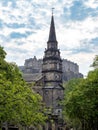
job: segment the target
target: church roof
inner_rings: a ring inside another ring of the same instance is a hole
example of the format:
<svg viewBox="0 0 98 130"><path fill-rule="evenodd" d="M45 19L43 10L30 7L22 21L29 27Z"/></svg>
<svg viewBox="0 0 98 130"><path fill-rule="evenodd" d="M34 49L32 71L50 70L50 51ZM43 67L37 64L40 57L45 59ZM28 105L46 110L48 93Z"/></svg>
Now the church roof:
<svg viewBox="0 0 98 130"><path fill-rule="evenodd" d="M27 82L34 82L40 80L42 78L42 74L41 73L29 74L25 74L24 72L23 77L23 79Z"/></svg>
<svg viewBox="0 0 98 130"><path fill-rule="evenodd" d="M56 37L55 27L54 22L54 18L52 13L52 15L51 22L50 29L48 42L57 42Z"/></svg>

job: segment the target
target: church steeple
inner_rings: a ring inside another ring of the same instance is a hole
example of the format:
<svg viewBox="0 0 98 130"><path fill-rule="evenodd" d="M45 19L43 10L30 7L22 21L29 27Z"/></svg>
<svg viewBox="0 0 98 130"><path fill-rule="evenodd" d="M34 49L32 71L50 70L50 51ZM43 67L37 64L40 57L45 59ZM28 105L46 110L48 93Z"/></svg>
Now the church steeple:
<svg viewBox="0 0 98 130"><path fill-rule="evenodd" d="M51 42L57 42L56 37L55 27L54 22L54 18L53 13L52 11L51 23L50 27L50 31L49 36L48 43Z"/></svg>
<svg viewBox="0 0 98 130"><path fill-rule="evenodd" d="M47 48L45 49L45 53L43 59L42 69L43 83L44 81L43 90L43 98L45 103L48 108L52 108L52 114L55 115L59 114L59 113L58 109L59 110L61 109L61 105L60 107L58 99L62 100L61 99L63 98L63 94L62 79L62 61L60 55L60 50L58 48L58 43L56 39L55 27L54 22L53 11L52 13L50 29L49 38L47 44Z"/></svg>

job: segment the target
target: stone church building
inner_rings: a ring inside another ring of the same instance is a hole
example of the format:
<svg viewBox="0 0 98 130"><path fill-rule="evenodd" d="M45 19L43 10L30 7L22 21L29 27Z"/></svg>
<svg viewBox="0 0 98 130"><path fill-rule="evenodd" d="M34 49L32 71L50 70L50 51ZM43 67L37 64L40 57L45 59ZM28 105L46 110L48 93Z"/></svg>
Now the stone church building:
<svg viewBox="0 0 98 130"><path fill-rule="evenodd" d="M49 118L53 119L54 123L53 125L50 121L47 122L45 126L43 126L43 130L65 130L65 128L62 116L62 105L61 107L60 102L63 98L64 91L63 82L63 81L67 81L71 79L72 78L78 78L83 77L83 75L79 73L79 69L78 65L74 63L64 59L62 60L60 55L60 51L58 48L58 42L57 42L55 29L54 18L53 14L52 13L51 22L49 36L47 44L47 48L45 50L43 59L36 60L38 59L36 57L29 59L25 60L25 62L24 66L21 66L19 67L20 69L23 73L23 78L29 83L36 82L36 85L32 88L43 97L43 101L50 112L49 114Z"/></svg>

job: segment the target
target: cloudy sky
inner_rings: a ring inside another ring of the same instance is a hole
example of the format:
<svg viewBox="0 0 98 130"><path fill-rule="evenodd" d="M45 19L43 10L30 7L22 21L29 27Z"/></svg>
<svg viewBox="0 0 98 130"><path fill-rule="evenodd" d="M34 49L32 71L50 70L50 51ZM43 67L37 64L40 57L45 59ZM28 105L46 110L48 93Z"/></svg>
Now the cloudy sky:
<svg viewBox="0 0 98 130"><path fill-rule="evenodd" d="M34 57L36 54L37 58L42 58L44 54L44 51L46 47L48 39L51 17L51 8L53 7L55 8L54 12L54 16L56 31L57 39L61 52L61 56L62 58L70 60L78 64L80 72L82 72L85 76L90 69L89 65L90 66L93 61L93 59L97 54L98 56L98 0L0 0L0 45L3 46L7 53L7 55L6 60L10 62L16 62L18 66L19 65L23 65L25 60L26 59Z"/></svg>

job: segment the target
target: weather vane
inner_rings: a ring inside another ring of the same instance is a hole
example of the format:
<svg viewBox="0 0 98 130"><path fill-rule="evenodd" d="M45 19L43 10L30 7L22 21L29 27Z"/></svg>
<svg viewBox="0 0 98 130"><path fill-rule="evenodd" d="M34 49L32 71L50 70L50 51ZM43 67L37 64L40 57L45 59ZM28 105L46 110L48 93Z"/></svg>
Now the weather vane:
<svg viewBox="0 0 98 130"><path fill-rule="evenodd" d="M52 14L53 16L53 12L55 8L52 8Z"/></svg>

